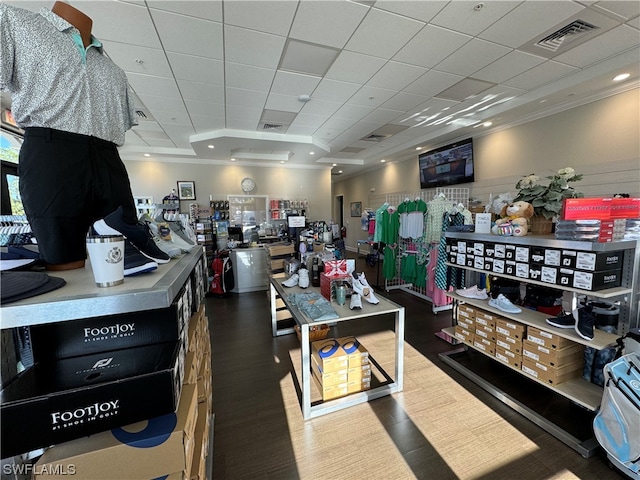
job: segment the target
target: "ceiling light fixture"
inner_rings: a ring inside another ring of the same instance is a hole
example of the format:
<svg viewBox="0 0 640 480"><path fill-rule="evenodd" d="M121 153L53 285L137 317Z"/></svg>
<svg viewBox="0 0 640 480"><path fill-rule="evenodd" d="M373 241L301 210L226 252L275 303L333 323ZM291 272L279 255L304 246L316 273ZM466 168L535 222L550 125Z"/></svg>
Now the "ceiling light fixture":
<svg viewBox="0 0 640 480"><path fill-rule="evenodd" d="M380 159L381 163L386 163L386 159L381 159L381 161Z"/></svg>
<svg viewBox="0 0 640 480"><path fill-rule="evenodd" d="M215 148L214 145L210 144L206 146L210 149L214 149Z"/></svg>
<svg viewBox="0 0 640 480"><path fill-rule="evenodd" d="M230 158L231 163L232 162L235 162L236 160L236 158Z"/></svg>
<svg viewBox="0 0 640 480"><path fill-rule="evenodd" d="M488 122L484 122L482 125L485 127L488 127L492 125L492 122L490 121L486 121Z"/></svg>
<svg viewBox="0 0 640 480"><path fill-rule="evenodd" d="M149 153L145 153L144 156L145 157L150 157L151 155Z"/></svg>
<svg viewBox="0 0 640 480"><path fill-rule="evenodd" d="M333 162L332 167L336 167L337 165L338 164L334 163Z"/></svg>
<svg viewBox="0 0 640 480"><path fill-rule="evenodd" d="M340 173L340 174L344 172L341 170L339 170L338 173Z"/></svg>
<svg viewBox="0 0 640 480"><path fill-rule="evenodd" d="M299 101L305 103L310 101L311 99L310 95L306 94L302 94L297 97Z"/></svg>
<svg viewBox="0 0 640 480"><path fill-rule="evenodd" d="M630 73L624 73L614 77L613 80L614 81L616 82L625 80L630 77Z"/></svg>
<svg viewBox="0 0 640 480"><path fill-rule="evenodd" d="M414 149L418 150L418 151L422 149L422 147L417 147Z"/></svg>
<svg viewBox="0 0 640 480"><path fill-rule="evenodd" d="M315 155L315 151L310 151L309 154L311 155Z"/></svg>

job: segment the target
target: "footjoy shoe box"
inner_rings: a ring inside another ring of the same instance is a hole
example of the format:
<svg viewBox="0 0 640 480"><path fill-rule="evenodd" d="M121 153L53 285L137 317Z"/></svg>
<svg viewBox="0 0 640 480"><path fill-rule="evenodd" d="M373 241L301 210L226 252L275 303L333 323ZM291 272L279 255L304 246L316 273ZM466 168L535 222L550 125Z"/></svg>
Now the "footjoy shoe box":
<svg viewBox="0 0 640 480"><path fill-rule="evenodd" d="M1 458L19 454L175 411L178 403L184 371L185 347L180 341L165 343L40 363L23 372L7 387L0 392Z"/></svg>
<svg viewBox="0 0 640 480"><path fill-rule="evenodd" d="M35 361L65 358L158 343L177 341L182 335L186 336L186 329L191 313L191 292L183 288L169 307L160 309L135 312L40 325L31 327L31 337L33 353Z"/></svg>
<svg viewBox="0 0 640 480"><path fill-rule="evenodd" d="M195 385L184 385L177 411L140 422L57 445L47 450L37 462L34 470L53 471L55 465L74 465L76 478L84 480L111 479L143 479L148 480L162 478L168 473L179 472L190 472L196 442L194 437L198 411ZM69 477L46 475L35 475L34 480L51 480Z"/></svg>

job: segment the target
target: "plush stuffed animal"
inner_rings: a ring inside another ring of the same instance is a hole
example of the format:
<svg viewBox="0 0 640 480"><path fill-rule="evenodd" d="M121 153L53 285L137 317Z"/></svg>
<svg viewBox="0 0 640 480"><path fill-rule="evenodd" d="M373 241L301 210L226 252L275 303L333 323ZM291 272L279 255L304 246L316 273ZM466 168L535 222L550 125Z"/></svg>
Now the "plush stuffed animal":
<svg viewBox="0 0 640 480"><path fill-rule="evenodd" d="M501 235L524 236L528 234L528 219L534 215L534 211L533 207L530 203L523 201L517 201L503 207L500 213L501 218L497 219L491 230L493 234Z"/></svg>

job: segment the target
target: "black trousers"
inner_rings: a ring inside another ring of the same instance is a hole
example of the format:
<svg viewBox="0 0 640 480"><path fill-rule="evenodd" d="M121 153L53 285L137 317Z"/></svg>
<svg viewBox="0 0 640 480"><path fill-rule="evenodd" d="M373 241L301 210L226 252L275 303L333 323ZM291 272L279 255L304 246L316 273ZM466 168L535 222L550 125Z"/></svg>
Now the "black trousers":
<svg viewBox="0 0 640 480"><path fill-rule="evenodd" d="M136 223L137 217L128 175L119 155L115 144L98 138L46 128L31 127L26 129L19 159L20 192L27 217L37 240L41 259L50 264L67 263L86 259L86 235L93 222L104 217L122 205L126 223Z"/></svg>

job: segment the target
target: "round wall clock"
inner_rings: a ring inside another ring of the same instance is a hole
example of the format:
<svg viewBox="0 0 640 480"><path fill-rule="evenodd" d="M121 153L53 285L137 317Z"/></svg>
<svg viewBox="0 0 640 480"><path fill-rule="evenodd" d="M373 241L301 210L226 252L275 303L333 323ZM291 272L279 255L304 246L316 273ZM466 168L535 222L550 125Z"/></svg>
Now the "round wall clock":
<svg viewBox="0 0 640 480"><path fill-rule="evenodd" d="M256 188L256 184L254 180L248 177L241 180L241 187L243 192L248 193L252 191Z"/></svg>

